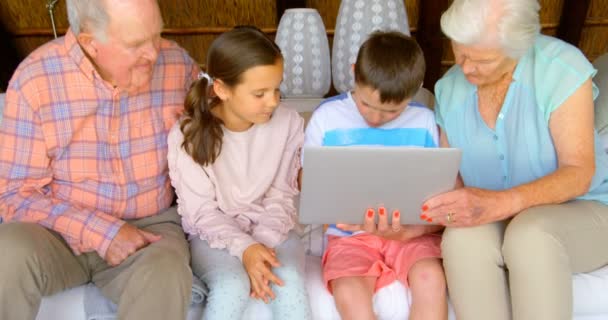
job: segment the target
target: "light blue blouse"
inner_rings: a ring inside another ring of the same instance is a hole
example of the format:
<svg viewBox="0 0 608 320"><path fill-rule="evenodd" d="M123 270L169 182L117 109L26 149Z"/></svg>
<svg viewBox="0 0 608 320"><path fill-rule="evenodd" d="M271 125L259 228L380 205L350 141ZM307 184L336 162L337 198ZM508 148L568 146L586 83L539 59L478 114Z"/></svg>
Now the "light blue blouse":
<svg viewBox="0 0 608 320"><path fill-rule="evenodd" d="M458 65L453 66L437 84L435 90L437 99L436 112L436 121L446 133L450 146L463 149L463 156L460 171L465 185L492 190L503 190L536 180L555 171L558 166L558 159L549 128L550 115L589 78L594 76L596 71L580 51L575 47L555 38L540 35L531 49L518 62L494 130L490 129L483 120L478 110L477 87L467 81ZM601 147L596 132L595 139L595 152L596 170L588 193L577 199L598 200L608 205L608 158ZM594 100L598 93L598 89L594 84L593 89Z"/></svg>

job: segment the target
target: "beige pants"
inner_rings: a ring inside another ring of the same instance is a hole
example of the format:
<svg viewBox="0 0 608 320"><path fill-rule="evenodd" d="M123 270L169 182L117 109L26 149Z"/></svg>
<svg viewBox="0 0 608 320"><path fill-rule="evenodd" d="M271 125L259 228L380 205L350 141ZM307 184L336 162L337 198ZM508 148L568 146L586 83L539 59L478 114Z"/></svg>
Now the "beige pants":
<svg viewBox="0 0 608 320"><path fill-rule="evenodd" d="M608 241L608 206L592 201L573 201L564 204L540 206L523 211L511 220L468 228L447 228L443 237L442 248L450 298L455 308L458 319L469 320L545 320L572 320L572 273L589 272L608 264L608 250L604 249Z"/></svg>
<svg viewBox="0 0 608 320"><path fill-rule="evenodd" d="M192 275L189 265L190 259L188 244L184 236L179 217L174 207L159 215L128 222L142 229L161 235L161 240L135 253L116 267L110 267L95 252L75 256L61 236L37 224L25 223L0 224L0 319L35 319L42 297L92 281L101 289L104 294L118 305L118 319L185 319L191 293Z"/></svg>

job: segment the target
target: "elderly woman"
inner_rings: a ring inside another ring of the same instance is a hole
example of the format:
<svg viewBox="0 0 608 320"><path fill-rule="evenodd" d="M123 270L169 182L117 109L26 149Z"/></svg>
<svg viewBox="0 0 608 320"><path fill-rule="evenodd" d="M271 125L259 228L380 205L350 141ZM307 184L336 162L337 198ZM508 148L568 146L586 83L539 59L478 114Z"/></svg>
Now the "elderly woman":
<svg viewBox="0 0 608 320"><path fill-rule="evenodd" d="M442 29L451 40L456 63L437 84L437 120L442 130L441 140L442 146L460 148L463 152L459 183L461 187L430 199L423 205L421 218L449 226L443 235L442 247L449 292L459 319L551 319L572 319L572 273L591 271L608 264L608 251L599 248L608 241L608 159L599 146L593 126L593 99L598 93L591 79L596 72L578 49L559 40L539 33L538 2L533 0L455 0L441 18Z"/></svg>

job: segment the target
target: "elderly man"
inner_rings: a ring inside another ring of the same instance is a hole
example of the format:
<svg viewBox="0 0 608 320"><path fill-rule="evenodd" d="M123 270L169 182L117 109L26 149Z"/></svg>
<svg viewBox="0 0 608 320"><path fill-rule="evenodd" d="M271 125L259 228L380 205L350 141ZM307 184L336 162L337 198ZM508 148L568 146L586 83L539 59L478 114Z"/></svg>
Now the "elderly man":
<svg viewBox="0 0 608 320"><path fill-rule="evenodd" d="M39 48L22 63L13 76L7 91L4 119L0 131L0 232L0 319L34 319L42 297L91 281L101 288L104 294L119 305L119 319L185 319L192 281L189 265L189 249L175 208L168 209L174 197L167 174L167 133L178 117L188 88L199 68L182 48L160 37L163 24L157 0L67 0L70 29L66 35Z"/></svg>

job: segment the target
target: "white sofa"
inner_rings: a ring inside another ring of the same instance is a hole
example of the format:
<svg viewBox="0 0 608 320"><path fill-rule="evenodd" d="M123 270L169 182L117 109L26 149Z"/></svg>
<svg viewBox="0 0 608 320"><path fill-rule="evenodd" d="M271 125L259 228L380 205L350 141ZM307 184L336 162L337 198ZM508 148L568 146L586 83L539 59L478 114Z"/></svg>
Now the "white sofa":
<svg viewBox="0 0 608 320"><path fill-rule="evenodd" d="M574 320L608 320L608 266L590 273L573 275L574 290ZM322 237L321 228L308 226L302 237L309 251L306 262L307 286L313 311L314 319L330 320L339 319L332 297L324 287L321 280L320 254L322 243ZM83 302L86 286L80 286L43 299L38 316L35 320L82 320L86 319ZM409 293L400 283L396 282L378 292L374 299L374 306L380 319L406 319L409 312ZM310 99L288 100L284 102L287 106L297 109L306 119L318 104L320 100ZM272 319L268 308L263 303L257 302L250 305L244 319ZM190 308L188 319L200 319L204 306L200 304ZM429 91L423 90L417 96L417 100L432 106L433 98ZM4 95L0 93L0 121L4 100ZM450 309L450 320L456 318Z"/></svg>

